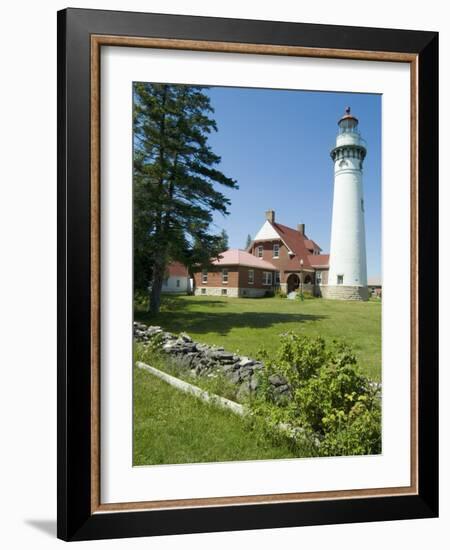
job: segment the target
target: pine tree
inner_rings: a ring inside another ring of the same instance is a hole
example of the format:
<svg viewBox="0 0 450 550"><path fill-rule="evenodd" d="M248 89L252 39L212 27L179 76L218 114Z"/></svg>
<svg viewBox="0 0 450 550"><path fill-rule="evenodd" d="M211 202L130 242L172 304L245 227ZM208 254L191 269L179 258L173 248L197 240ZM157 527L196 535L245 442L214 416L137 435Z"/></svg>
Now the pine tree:
<svg viewBox="0 0 450 550"><path fill-rule="evenodd" d="M134 280L135 292L146 291L151 281L150 312L159 312L161 291L165 272L170 261L177 260L184 262L192 270L196 264L204 265L220 252L221 236L210 233L210 226L214 211L227 215L230 200L216 188L216 184L230 188L237 188L236 182L215 168L220 162L220 157L214 153L208 143L208 135L217 129L216 122L211 117L213 110L210 100L201 87L163 84L135 83L133 91L133 108L134 152L133 157L134 195Z"/></svg>
<svg viewBox="0 0 450 550"><path fill-rule="evenodd" d="M223 229L220 234L219 239L220 237L220 244L219 242L220 250L218 251L222 252L226 251L229 247L229 238L227 233L225 229Z"/></svg>
<svg viewBox="0 0 450 550"><path fill-rule="evenodd" d="M251 245L252 239L251 235L249 234L248 233L245 247L245 250L248 250L249 246Z"/></svg>

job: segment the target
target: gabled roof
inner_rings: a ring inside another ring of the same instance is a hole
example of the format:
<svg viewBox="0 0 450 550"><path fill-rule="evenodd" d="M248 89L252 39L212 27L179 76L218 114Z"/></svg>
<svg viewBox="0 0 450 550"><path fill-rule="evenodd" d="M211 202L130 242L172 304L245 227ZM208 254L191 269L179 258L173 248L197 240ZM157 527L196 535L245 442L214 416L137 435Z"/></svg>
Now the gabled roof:
<svg viewBox="0 0 450 550"><path fill-rule="evenodd" d="M251 250L254 244L259 242L281 240L288 250L288 259L283 261L283 270L288 271L290 270L299 271L302 259L304 268L328 267L329 259L329 255L316 254L312 254L312 251L322 251L321 247L314 241L302 232L279 223L273 222L274 214L271 219L267 219L262 226L247 250Z"/></svg>
<svg viewBox="0 0 450 550"><path fill-rule="evenodd" d="M311 265L308 258L310 253L306 245L308 240L306 236L302 234L297 230L278 223L271 224L281 239L283 240L287 247L293 254L288 263L288 269L299 269L300 260L303 259L303 267L308 267Z"/></svg>
<svg viewBox="0 0 450 550"><path fill-rule="evenodd" d="M277 232L274 228L274 225L268 220L266 220L256 235L253 241L268 240L280 238Z"/></svg>
<svg viewBox="0 0 450 550"><path fill-rule="evenodd" d="M214 265L219 266L237 265L268 270L272 271L276 271L276 267L270 263L255 256L241 249L230 249L220 254L220 257L210 262Z"/></svg>
<svg viewBox="0 0 450 550"><path fill-rule="evenodd" d="M168 265L167 270L168 276L181 277L188 277L189 275L187 268L181 263L179 262L172 262L172 263Z"/></svg>
<svg viewBox="0 0 450 550"><path fill-rule="evenodd" d="M312 250L317 249L321 251L322 250L318 244L314 241L310 239L306 239L306 237L304 241L307 249Z"/></svg>

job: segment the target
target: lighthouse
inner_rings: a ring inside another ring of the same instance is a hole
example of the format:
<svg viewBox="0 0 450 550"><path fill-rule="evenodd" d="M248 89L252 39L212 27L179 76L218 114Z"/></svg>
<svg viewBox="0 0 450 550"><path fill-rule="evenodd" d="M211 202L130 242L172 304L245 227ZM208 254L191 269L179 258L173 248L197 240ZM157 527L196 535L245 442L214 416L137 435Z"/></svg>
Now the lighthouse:
<svg viewBox="0 0 450 550"><path fill-rule="evenodd" d="M338 121L339 128L335 146L330 153L334 164L334 189L328 283L322 287L322 295L329 299L354 300L368 300L364 209L363 186L363 163L367 152L365 142L361 137L358 127L358 120L351 112L351 108L347 107L344 114Z"/></svg>

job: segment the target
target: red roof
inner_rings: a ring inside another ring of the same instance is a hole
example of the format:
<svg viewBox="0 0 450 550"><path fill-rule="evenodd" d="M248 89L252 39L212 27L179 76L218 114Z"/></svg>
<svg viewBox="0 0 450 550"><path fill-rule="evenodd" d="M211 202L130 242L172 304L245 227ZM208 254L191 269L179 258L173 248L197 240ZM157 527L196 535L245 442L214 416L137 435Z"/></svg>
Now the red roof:
<svg viewBox="0 0 450 550"><path fill-rule="evenodd" d="M316 249L321 250L320 246L312 240L310 239L306 239L306 237L304 241L307 249L312 250Z"/></svg>
<svg viewBox="0 0 450 550"><path fill-rule="evenodd" d="M187 268L181 263L179 262L173 262L167 267L167 271L169 276L180 277L188 277L189 275Z"/></svg>
<svg viewBox="0 0 450 550"><path fill-rule="evenodd" d="M249 253L243 250L237 249L231 249L220 253L220 257L210 262L214 265L222 266L231 265L239 265L253 268L257 268L276 271L276 267L270 263Z"/></svg>
<svg viewBox="0 0 450 550"><path fill-rule="evenodd" d="M320 254L318 255L310 255L308 256L309 262L312 267L328 267L329 263L329 255L327 254Z"/></svg>
<svg viewBox="0 0 450 550"><path fill-rule="evenodd" d="M300 261L302 258L304 267L310 267L311 265L309 259L312 256L305 243L312 242L308 238L297 230L288 227L278 223L273 223L272 225L286 245L295 255L288 262L287 269L293 269L298 270Z"/></svg>

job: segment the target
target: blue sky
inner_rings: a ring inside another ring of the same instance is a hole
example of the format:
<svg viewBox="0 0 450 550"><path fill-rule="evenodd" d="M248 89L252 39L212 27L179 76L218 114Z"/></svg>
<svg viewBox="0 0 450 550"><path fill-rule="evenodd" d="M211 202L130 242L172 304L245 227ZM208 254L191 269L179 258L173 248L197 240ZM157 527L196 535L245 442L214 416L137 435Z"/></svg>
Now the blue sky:
<svg viewBox="0 0 450 550"><path fill-rule="evenodd" d="M351 106L352 113L359 118L359 126L362 136L367 142L368 153L364 163L364 191L368 276L379 276L381 272L381 96L374 94L358 94L334 92L317 92L239 88L213 87L206 91L215 110L214 117L218 125L218 132L211 135L209 142L215 152L223 158L219 169L238 182L239 190L224 190L231 201L230 216L216 215L214 221L217 230L224 228L229 236L230 247L243 248L248 234L254 236L264 221L264 212L270 208L276 210L276 221L292 227L305 222L307 235L318 243L325 253L329 253L333 191L333 165L329 153L334 144L338 128L337 123L346 106Z"/></svg>

